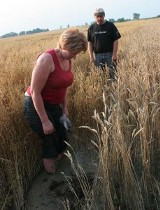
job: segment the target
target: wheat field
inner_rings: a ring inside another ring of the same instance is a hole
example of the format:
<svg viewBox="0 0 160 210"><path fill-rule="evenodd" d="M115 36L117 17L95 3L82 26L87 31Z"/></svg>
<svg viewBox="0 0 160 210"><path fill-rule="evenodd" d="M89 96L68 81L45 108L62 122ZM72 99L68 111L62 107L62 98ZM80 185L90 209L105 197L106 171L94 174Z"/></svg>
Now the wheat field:
<svg viewBox="0 0 160 210"><path fill-rule="evenodd" d="M160 67L160 18L153 19L133 21L116 24L122 36L119 42L117 77L117 82L111 83L108 77L108 70L104 73L95 70L93 66L88 64L89 60L87 53L78 55L76 60L73 62L74 82L69 91L68 101L68 105L70 117L75 124L77 135L84 133L81 143L86 147L86 141L90 141L89 135L95 136L93 144L97 147L99 158L99 173L96 177L100 176L103 184L99 185L103 193L103 202L105 210L160 210L160 166L159 162L160 156ZM42 167L41 156L41 143L35 134L32 133L25 121L23 115L23 98L25 90L30 83L31 75L35 60L38 55L48 49L55 47L62 29L38 34L4 39L0 39L0 114L0 209L5 210L14 208L17 210L24 209L25 203L25 197L30 185L39 172ZM92 203L88 203L86 198L86 203L83 204L84 209L92 209ZM87 32L87 27L81 27L80 30ZM84 126L79 130L77 127ZM94 188L91 193L95 193Z"/></svg>

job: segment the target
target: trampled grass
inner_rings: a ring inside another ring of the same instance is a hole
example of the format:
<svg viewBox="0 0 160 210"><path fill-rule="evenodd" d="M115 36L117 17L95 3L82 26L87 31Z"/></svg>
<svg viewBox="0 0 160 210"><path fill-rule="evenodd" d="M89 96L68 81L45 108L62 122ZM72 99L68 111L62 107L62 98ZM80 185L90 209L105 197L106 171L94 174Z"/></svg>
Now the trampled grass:
<svg viewBox="0 0 160 210"><path fill-rule="evenodd" d="M95 70L93 66L88 65L89 60L87 53L77 56L77 60L73 62L73 69L75 77L74 83L70 89L68 103L70 117L78 131L78 126L88 126L95 129L95 144L98 150L100 159L100 174L96 175L103 178L103 183L104 209L139 210L143 210L160 209L160 168L159 164L160 152L160 125L159 121L160 117L160 98L159 94L160 90L160 19L153 19L151 20L133 21L125 23L119 23L117 26L123 36L120 40L119 55L117 78L117 83L111 83L108 79L108 72L104 73ZM41 143L37 136L32 133L25 121L23 115L23 98L24 92L29 84L32 70L36 57L45 50L56 46L59 35L62 31L56 31L30 36L19 37L0 40L1 51L0 58L0 126L0 208L5 210L9 206L14 205L17 210L22 209L25 204L25 196L32 180L37 174L42 166L41 159ZM85 137L89 133L84 129ZM85 147L85 141L81 140ZM92 207L87 205L89 210ZM82 31L86 31L85 27Z"/></svg>

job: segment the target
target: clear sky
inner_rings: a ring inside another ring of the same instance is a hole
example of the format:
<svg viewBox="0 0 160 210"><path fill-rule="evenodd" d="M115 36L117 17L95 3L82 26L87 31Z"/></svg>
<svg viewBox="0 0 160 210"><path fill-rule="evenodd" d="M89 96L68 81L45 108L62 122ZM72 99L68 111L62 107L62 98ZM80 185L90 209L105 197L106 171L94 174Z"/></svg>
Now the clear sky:
<svg viewBox="0 0 160 210"><path fill-rule="evenodd" d="M71 26L83 25L86 23L91 23L94 19L93 13L95 9L100 7L104 9L106 14L106 19L112 18L116 20L119 18L132 19L133 17L133 13L139 13L141 18L156 17L154 16L160 15L160 0L0 0L0 36L6 33L13 32L20 33L18 32L32 30L36 28L46 29L48 28L49 30L58 29L61 27L66 28L64 27Z"/></svg>

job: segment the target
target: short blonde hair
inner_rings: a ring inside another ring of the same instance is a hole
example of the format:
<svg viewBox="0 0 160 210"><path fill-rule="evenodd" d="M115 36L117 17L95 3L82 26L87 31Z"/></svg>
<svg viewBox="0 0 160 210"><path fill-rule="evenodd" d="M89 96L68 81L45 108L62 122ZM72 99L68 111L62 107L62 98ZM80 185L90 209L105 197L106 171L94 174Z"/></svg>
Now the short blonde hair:
<svg viewBox="0 0 160 210"><path fill-rule="evenodd" d="M77 53L82 52L80 51L86 52L87 48L87 39L85 35L77 29L75 28L70 28L66 30L61 34L61 35L59 39L58 46L61 50L62 49L68 50L73 53Z"/></svg>

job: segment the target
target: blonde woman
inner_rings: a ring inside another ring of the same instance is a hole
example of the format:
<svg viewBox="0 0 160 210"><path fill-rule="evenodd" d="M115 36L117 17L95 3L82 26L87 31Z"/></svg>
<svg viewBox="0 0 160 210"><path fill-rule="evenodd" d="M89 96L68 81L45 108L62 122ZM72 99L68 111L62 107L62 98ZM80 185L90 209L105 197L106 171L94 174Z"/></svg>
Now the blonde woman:
<svg viewBox="0 0 160 210"><path fill-rule="evenodd" d="M86 52L87 48L87 40L84 34L77 29L69 29L63 32L60 37L57 48L48 50L39 56L34 67L32 74L31 81L30 85L25 93L24 106L24 114L30 126L42 139L43 144L42 145L43 162L45 170L49 173L55 173L55 160L61 157L63 152L66 147L65 140L66 142L66 136L65 129L63 125L60 121L60 119L63 114L66 116L68 115L67 104L67 88L72 85L73 80L73 76L71 64L71 60L76 58L76 55L83 51Z"/></svg>

